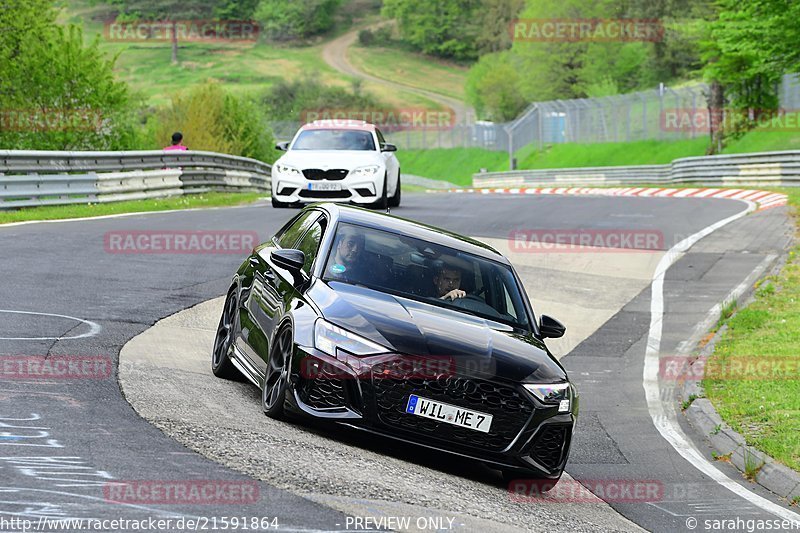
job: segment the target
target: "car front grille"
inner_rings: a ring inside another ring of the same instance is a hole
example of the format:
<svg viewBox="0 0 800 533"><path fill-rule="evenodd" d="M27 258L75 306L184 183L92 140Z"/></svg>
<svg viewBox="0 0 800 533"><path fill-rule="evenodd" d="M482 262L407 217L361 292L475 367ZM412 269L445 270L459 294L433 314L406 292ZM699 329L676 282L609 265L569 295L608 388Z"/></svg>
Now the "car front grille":
<svg viewBox="0 0 800 533"><path fill-rule="evenodd" d="M533 405L513 387L483 380L452 376L435 379L399 379L378 377L373 379L378 415L382 423L453 443L491 451L500 451L509 446L522 429L533 412ZM489 433L461 427L406 413L406 408L410 394L493 415Z"/></svg>
<svg viewBox="0 0 800 533"><path fill-rule="evenodd" d="M303 169L303 173L306 179L311 180L341 180L345 178L349 171L345 169Z"/></svg>
<svg viewBox="0 0 800 533"><path fill-rule="evenodd" d="M311 379L303 379L299 385L298 392L301 400L309 406L316 409L337 408L345 407L346 401L345 392L342 380L334 376L322 367Z"/></svg>
<svg viewBox="0 0 800 533"><path fill-rule="evenodd" d="M551 470L555 469L561 463L569 434L569 427L561 425L546 425L535 438L533 446L531 447L530 456L534 461Z"/></svg>
<svg viewBox="0 0 800 533"><path fill-rule="evenodd" d="M351 197L351 193L347 190L337 191L313 191L304 189L299 192L299 196L305 198L335 199L343 199Z"/></svg>

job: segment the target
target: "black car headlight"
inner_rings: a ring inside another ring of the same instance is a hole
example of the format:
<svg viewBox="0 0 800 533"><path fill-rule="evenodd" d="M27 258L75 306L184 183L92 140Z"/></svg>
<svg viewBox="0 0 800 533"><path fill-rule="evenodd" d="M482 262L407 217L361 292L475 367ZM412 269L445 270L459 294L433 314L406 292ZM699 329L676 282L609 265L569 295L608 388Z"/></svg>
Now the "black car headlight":
<svg viewBox="0 0 800 533"><path fill-rule="evenodd" d="M373 355L390 351L386 348L378 344L332 324L322 319L318 319L315 324L315 331L314 342L315 348L331 356L336 357L338 348L354 355L361 356Z"/></svg>
<svg viewBox="0 0 800 533"><path fill-rule="evenodd" d="M541 402L547 405L558 405L558 413L566 412L570 412L572 396L572 391L569 383L560 383L556 384L523 384L523 387Z"/></svg>

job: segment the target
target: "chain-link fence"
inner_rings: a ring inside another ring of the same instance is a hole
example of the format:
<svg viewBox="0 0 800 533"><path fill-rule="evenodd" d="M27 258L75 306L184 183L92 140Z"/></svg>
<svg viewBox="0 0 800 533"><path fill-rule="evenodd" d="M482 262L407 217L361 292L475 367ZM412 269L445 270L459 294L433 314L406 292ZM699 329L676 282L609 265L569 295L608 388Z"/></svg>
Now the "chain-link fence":
<svg viewBox="0 0 800 533"><path fill-rule="evenodd" d="M521 149L527 147L542 148L547 144L576 143L627 142L654 139L665 140L691 139L708 135L708 88L704 83L676 88L662 86L656 89L606 97L550 101L533 103L515 121L504 123L470 120L465 123L432 128L414 127L394 131L383 127L386 138L401 149L462 148L474 147L507 152L512 156ZM781 109L800 111L800 76L787 74L778 89ZM271 124L277 140L290 140L301 124L300 122L280 122Z"/></svg>

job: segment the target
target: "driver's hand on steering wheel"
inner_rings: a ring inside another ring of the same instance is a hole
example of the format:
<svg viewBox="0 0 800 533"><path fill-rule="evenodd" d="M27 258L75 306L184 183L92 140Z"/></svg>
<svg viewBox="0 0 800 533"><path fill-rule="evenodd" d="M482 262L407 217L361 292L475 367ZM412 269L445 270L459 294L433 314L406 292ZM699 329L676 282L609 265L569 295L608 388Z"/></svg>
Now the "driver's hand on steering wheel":
<svg viewBox="0 0 800 533"><path fill-rule="evenodd" d="M454 301L455 299L464 298L466 295L466 291L458 289L453 289L439 299L445 300L449 300Z"/></svg>

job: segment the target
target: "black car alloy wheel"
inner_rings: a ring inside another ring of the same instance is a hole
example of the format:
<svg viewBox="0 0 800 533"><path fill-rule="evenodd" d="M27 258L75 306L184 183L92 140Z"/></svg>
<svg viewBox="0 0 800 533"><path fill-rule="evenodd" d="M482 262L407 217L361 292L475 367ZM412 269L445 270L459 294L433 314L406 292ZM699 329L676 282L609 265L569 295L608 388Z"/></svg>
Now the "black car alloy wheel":
<svg viewBox="0 0 800 533"><path fill-rule="evenodd" d="M235 286L228 294L220 321L218 327L212 353L212 372L218 377L229 379L233 379L239 377L239 372L234 366L230 359L230 353L232 348L234 328L236 317L237 304L238 300Z"/></svg>
<svg viewBox="0 0 800 533"><path fill-rule="evenodd" d="M272 418L281 418L283 414L284 401L287 383L288 369L293 343L292 329L287 326L282 328L276 337L270 354L262 392L262 407L266 415Z"/></svg>

